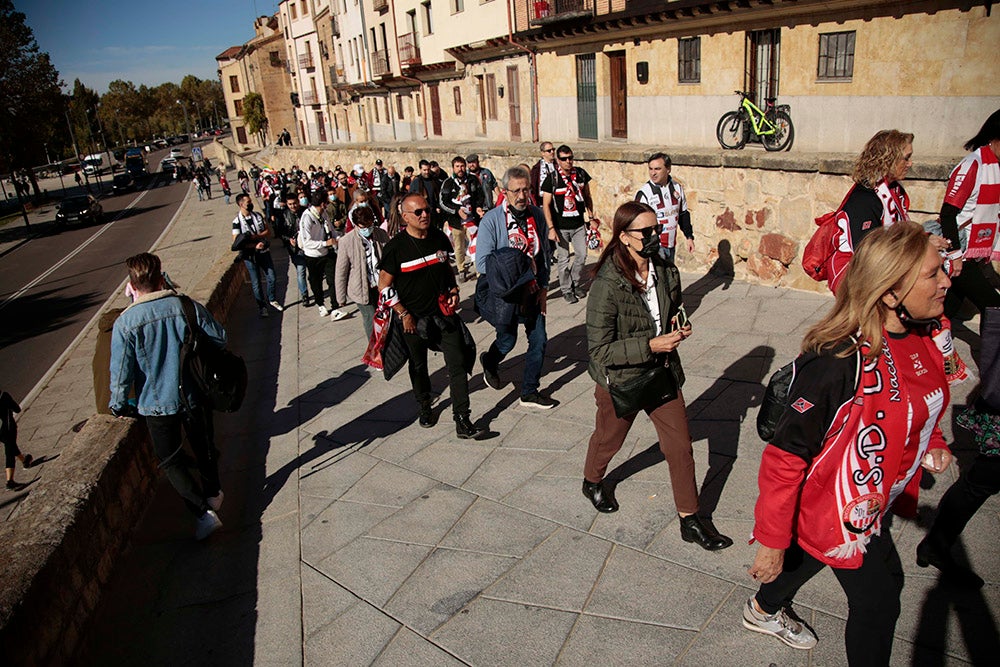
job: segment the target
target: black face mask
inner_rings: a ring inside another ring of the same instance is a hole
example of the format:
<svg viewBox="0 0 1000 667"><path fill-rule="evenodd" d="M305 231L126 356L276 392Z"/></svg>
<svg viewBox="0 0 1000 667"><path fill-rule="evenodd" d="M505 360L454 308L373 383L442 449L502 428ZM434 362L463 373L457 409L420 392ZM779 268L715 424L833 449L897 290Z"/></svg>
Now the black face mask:
<svg viewBox="0 0 1000 667"><path fill-rule="evenodd" d="M658 254L660 246L660 240L658 234L651 234L648 238L644 238L641 247L636 253L641 257L648 259Z"/></svg>
<svg viewBox="0 0 1000 667"><path fill-rule="evenodd" d="M924 331L929 333L942 328L939 318L914 318L901 302L895 309L895 313L902 324L909 329Z"/></svg>
<svg viewBox="0 0 1000 667"><path fill-rule="evenodd" d="M252 202L251 203L247 203L246 208L247 213L252 213L254 209L254 206Z"/></svg>

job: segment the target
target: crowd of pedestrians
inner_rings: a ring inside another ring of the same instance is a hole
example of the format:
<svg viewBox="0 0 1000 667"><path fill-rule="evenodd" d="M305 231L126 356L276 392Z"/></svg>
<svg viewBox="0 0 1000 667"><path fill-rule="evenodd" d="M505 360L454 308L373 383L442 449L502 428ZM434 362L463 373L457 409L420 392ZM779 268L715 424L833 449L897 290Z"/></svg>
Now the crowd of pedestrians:
<svg viewBox="0 0 1000 667"><path fill-rule="evenodd" d="M699 503L680 352L693 333L684 308L680 275L674 263L680 235L687 252L694 252L694 228L683 183L673 178L671 157L658 151L647 158L648 180L612 216L596 266L587 272L588 241L599 224L590 187L592 176L576 162L572 148L543 141L536 165L511 165L499 180L477 155L454 156L449 173L432 161L421 159L416 169L364 165L240 171L232 245L246 267L260 317L286 308L277 300L271 242L281 240L293 268L301 305L331 320L344 319L355 305L368 343L363 358L407 366L420 428L436 426L427 351L443 352L457 438L481 439L488 431L473 419L468 385L477 357L488 389L504 387L502 365L523 330L527 343L519 406L548 411L560 405L543 390L547 316L554 287L569 305L585 299L589 373L595 384L595 422L583 467L583 494L599 513L621 509L605 473L640 411L650 417L667 464L681 539L710 551L732 546ZM988 261L1000 261L1000 110L965 147L972 153L956 167L943 198L940 220L925 227L912 222L903 181L913 160L914 135L889 129L875 134L856 160L852 187L837 210L826 274L837 302L805 335L788 389L788 399L761 458L754 532L758 552L747 573L760 585L743 609L743 626L804 650L816 646L816 635L791 609L797 590L826 565L832 568L850 603L845 642L850 665L888 664L899 606L903 570L891 534L883 523L887 511L912 517L922 469L941 474L953 460L939 426L956 374L948 318L967 296L982 313L982 373L982 389L958 422L973 432L983 451L945 496L935 525L915 553L918 564L938 567L953 584L978 588L984 581L952 558L950 549L973 513L1000 488L1000 317ZM199 537L217 528L218 488L210 421L203 411L178 415L177 382L161 395L139 391L138 411L146 416L157 455L198 521ZM138 300L116 324L112 361L112 408L121 412L137 369L155 388L173 367L145 368L136 347L156 338L138 332L165 317L176 339L179 310L167 296L155 256L129 259L130 278ZM496 332L480 355L459 309L460 281L475 280L474 309ZM181 426L187 428L203 478L197 486L173 465ZM201 310L202 324L220 346L226 333Z"/></svg>

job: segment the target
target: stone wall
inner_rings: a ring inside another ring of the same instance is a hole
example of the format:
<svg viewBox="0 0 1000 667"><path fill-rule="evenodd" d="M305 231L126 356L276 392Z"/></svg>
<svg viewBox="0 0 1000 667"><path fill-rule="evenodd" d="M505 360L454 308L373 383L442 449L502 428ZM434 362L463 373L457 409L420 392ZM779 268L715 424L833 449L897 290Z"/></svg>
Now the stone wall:
<svg viewBox="0 0 1000 667"><path fill-rule="evenodd" d="M59 457L46 465L46 475L38 481L13 518L0 526L0 665L70 665L81 637L122 552L127 548L132 534L152 498L158 473L143 421L94 414ZM245 268L226 254L189 295L207 306L216 318L223 322L245 279Z"/></svg>
<svg viewBox="0 0 1000 667"><path fill-rule="evenodd" d="M837 154L805 154L767 153L751 147L738 152L713 150L672 153L673 177L685 186L695 234L695 252L689 255L683 247L678 248L677 265L683 270L702 274L712 268L729 270L730 265L736 277L749 282L823 292L827 287L810 279L800 267L800 253L815 229L814 218L838 207L850 186L853 156ZM269 148L245 159L277 169L321 165L329 169L339 164L348 169L357 161L369 168L378 156L401 171L407 164L415 167L422 157L448 165L455 154L479 153L483 165L491 168L499 180L507 167L523 162L531 165L537 160L535 147L522 144L496 144L470 143L448 149L438 144L349 145L336 150L305 147ZM573 147L577 162L595 178L591 186L597 216L602 220L602 232L606 237L616 207L631 199L648 177L644 158L656 149L587 143ZM911 198L911 215L918 223L937 217L947 178L958 156L917 161L904 184Z"/></svg>

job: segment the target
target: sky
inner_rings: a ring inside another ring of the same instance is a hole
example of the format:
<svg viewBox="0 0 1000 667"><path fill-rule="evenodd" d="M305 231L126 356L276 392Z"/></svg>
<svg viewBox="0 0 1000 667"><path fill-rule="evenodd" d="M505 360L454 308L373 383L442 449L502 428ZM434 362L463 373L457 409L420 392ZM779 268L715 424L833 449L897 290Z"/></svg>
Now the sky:
<svg viewBox="0 0 1000 667"><path fill-rule="evenodd" d="M111 81L119 79L152 86L167 82L179 83L185 75L192 74L202 79L217 79L217 65L215 57L230 46L242 44L254 36L253 23L256 16L274 14L278 0L14 0L15 10L24 13L41 51L48 53L67 90L71 90L74 79L78 78L88 87L102 95Z"/></svg>

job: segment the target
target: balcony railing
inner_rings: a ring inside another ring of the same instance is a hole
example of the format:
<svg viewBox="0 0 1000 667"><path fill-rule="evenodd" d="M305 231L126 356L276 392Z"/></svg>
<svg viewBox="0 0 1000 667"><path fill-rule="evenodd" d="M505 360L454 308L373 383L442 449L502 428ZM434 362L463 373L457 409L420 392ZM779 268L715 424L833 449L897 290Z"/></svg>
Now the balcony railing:
<svg viewBox="0 0 1000 667"><path fill-rule="evenodd" d="M387 76L391 74L391 70L389 62L389 54L388 50L377 50L372 53L372 74L377 77L382 76Z"/></svg>
<svg viewBox="0 0 1000 667"><path fill-rule="evenodd" d="M535 26L583 17L592 17L594 13L594 0L528 0L531 11L530 25Z"/></svg>
<svg viewBox="0 0 1000 667"><path fill-rule="evenodd" d="M421 64L421 59L420 50L417 41L417 37L415 33L407 33L399 36L398 43L399 58L401 67L413 66Z"/></svg>
<svg viewBox="0 0 1000 667"><path fill-rule="evenodd" d="M304 69L310 69L314 68L314 63L311 52L309 53L305 53L299 54L298 59L299 68Z"/></svg>
<svg viewBox="0 0 1000 667"><path fill-rule="evenodd" d="M336 15L330 15L331 25L331 33L333 37L338 37L341 35L338 16Z"/></svg>
<svg viewBox="0 0 1000 667"><path fill-rule="evenodd" d="M320 104L320 101L318 93L313 91L306 91L301 93L300 98L300 103L305 106L316 105Z"/></svg>
<svg viewBox="0 0 1000 667"><path fill-rule="evenodd" d="M373 0L372 5L373 11L380 12L388 10L388 0Z"/></svg>
<svg viewBox="0 0 1000 667"><path fill-rule="evenodd" d="M329 66L329 82L334 85L347 82L344 76L344 71L342 67L334 66Z"/></svg>

